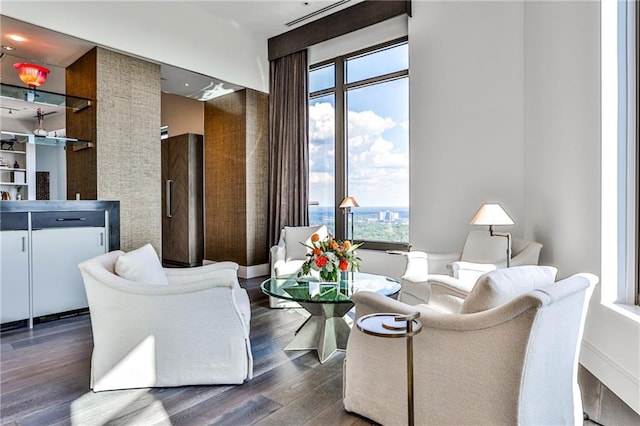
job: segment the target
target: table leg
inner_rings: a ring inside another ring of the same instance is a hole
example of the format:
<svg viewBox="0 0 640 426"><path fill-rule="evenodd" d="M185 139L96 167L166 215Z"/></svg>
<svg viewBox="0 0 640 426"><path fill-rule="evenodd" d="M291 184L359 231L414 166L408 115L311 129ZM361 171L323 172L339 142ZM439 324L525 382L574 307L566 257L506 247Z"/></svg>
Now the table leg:
<svg viewBox="0 0 640 426"><path fill-rule="evenodd" d="M351 328L344 316L354 305L350 303L343 303L337 304L327 303L323 304L317 303L300 303L307 311L311 313L311 317L303 324L292 341L285 348L285 350L317 350L320 363L324 363L336 350L345 350L348 337Z"/></svg>

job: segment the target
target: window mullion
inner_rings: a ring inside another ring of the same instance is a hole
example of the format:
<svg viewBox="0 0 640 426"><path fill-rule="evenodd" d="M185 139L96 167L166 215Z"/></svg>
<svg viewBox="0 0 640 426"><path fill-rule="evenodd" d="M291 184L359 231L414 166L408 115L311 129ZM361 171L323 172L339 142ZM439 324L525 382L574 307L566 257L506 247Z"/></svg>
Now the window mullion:
<svg viewBox="0 0 640 426"><path fill-rule="evenodd" d="M408 76L408 70L403 70L392 73L374 77L359 81L351 83L346 83L343 90L347 91L351 89L362 87L394 80L396 79L403 78Z"/></svg>
<svg viewBox="0 0 640 426"><path fill-rule="evenodd" d="M344 85L344 57L337 57L335 64L335 95L336 97L335 106L335 200L336 236L343 239L347 237L347 221L345 216L339 206L342 200L347 194L347 167L346 120L346 99Z"/></svg>

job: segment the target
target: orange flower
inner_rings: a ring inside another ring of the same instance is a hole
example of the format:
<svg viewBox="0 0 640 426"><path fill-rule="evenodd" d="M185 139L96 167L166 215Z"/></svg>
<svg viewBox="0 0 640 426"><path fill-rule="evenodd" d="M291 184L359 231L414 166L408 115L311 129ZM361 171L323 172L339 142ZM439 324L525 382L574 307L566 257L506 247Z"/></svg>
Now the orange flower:
<svg viewBox="0 0 640 426"><path fill-rule="evenodd" d="M339 265L340 270L342 271L346 271L348 269L349 263L345 260L340 260Z"/></svg>
<svg viewBox="0 0 640 426"><path fill-rule="evenodd" d="M318 234L316 233L314 233L311 237L311 241L314 242L315 242L319 241L319 237L320 238Z"/></svg>
<svg viewBox="0 0 640 426"><path fill-rule="evenodd" d="M345 250L349 250L351 247L351 242L349 240L345 240L343 243L343 245Z"/></svg>
<svg viewBox="0 0 640 426"><path fill-rule="evenodd" d="M330 244L330 245L333 250L337 250L339 248L339 244L334 240L332 240Z"/></svg>
<svg viewBox="0 0 640 426"><path fill-rule="evenodd" d="M328 260L327 257L323 256L322 256L315 258L315 262L318 267L321 268L326 264Z"/></svg>
<svg viewBox="0 0 640 426"><path fill-rule="evenodd" d="M314 248L313 250L313 254L318 256L322 254L322 250L319 248Z"/></svg>

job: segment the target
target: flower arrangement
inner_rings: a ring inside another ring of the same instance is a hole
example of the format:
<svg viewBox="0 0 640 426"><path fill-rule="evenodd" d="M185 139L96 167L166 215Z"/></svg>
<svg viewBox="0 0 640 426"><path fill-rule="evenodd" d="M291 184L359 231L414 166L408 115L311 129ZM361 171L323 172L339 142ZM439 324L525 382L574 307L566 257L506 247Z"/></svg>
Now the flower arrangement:
<svg viewBox="0 0 640 426"><path fill-rule="evenodd" d="M357 255L355 250L360 247L363 243L353 244L348 240L341 241L335 239L330 235L322 241L317 233L311 236L311 246L301 243L312 250L307 255L308 258L302 266L301 272L297 275L300 277L310 274L311 270L318 271L322 281L337 282L339 277L339 272L343 272L350 270L355 272L359 270L361 260Z"/></svg>

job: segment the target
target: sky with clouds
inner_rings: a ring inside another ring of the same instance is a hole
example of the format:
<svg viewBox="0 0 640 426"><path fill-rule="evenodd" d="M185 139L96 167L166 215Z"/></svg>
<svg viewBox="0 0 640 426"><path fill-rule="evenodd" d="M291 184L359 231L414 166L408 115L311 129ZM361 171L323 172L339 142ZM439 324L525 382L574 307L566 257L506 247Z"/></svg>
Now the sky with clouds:
<svg viewBox="0 0 640 426"><path fill-rule="evenodd" d="M408 100L408 77L387 82L351 90L347 92L348 194L356 198L361 206L392 207L409 207ZM334 171L335 152L334 143L334 100L332 94L310 101L309 116L310 200L319 202L321 206L333 205Z"/></svg>

